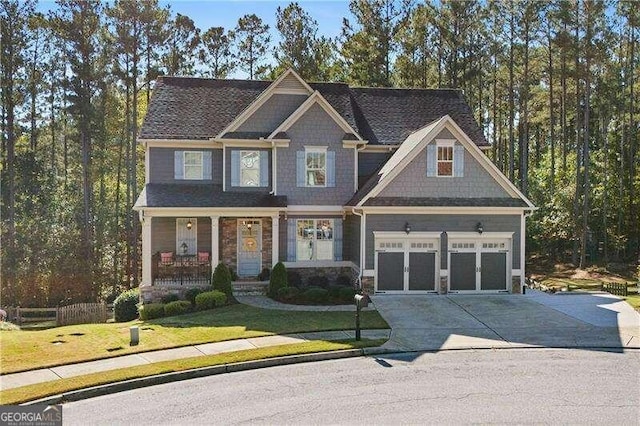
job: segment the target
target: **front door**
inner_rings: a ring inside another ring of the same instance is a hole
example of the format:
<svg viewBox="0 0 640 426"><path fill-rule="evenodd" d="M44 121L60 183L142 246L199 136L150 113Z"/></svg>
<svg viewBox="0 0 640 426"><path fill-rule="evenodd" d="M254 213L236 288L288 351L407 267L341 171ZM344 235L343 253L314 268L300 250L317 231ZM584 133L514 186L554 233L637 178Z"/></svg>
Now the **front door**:
<svg viewBox="0 0 640 426"><path fill-rule="evenodd" d="M251 219L240 219L238 222L238 275L243 277L250 276L256 276L260 273L262 260L261 220Z"/></svg>

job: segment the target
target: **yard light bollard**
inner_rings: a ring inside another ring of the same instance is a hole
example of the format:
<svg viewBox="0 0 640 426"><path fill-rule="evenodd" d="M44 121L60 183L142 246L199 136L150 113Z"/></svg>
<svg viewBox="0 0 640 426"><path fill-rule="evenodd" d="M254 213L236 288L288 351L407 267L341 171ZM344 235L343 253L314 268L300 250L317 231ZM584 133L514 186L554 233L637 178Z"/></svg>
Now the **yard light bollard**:
<svg viewBox="0 0 640 426"><path fill-rule="evenodd" d="M135 346L139 344L139 327L137 326L131 326L130 329L130 346Z"/></svg>
<svg viewBox="0 0 640 426"><path fill-rule="evenodd" d="M356 307L355 324L355 338L357 341L361 341L360 318L360 312L362 307L366 307L368 304L368 298L366 295L356 294L354 297Z"/></svg>

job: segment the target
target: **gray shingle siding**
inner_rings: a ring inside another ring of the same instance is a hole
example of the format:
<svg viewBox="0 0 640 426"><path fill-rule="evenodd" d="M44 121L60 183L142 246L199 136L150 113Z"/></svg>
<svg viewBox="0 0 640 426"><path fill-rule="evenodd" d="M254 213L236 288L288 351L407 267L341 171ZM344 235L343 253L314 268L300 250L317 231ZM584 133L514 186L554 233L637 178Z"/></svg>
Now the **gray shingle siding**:
<svg viewBox="0 0 640 426"><path fill-rule="evenodd" d="M345 218L344 224L345 246L343 250L344 255L347 256L344 260L350 260L359 266L360 262L360 217L355 215L350 215Z"/></svg>
<svg viewBox="0 0 640 426"><path fill-rule="evenodd" d="M392 180L379 195L380 197L401 195L405 197L458 198L509 198L510 196L467 150L465 150L464 163L464 177L426 177L426 150L422 150L404 169L401 173ZM448 131L444 131L435 139L449 139L454 138ZM455 143L460 145L460 141Z"/></svg>
<svg viewBox="0 0 640 426"><path fill-rule="evenodd" d="M291 140L289 148L277 148L277 193L287 195L289 205L342 205L351 198L354 192L354 148L346 149L342 147L342 139L344 132L326 112L318 105L314 105L287 131ZM297 187L296 176L296 151L304 151L304 146L327 146L329 151L336 151L335 171L336 187L318 188Z"/></svg>
<svg viewBox="0 0 640 426"><path fill-rule="evenodd" d="M225 157L226 191L229 192L264 192L269 193L272 189L272 156L271 149L247 148L227 148L225 151L226 159ZM251 187L231 186L231 163L232 151L265 151L269 153L269 187Z"/></svg>
<svg viewBox="0 0 640 426"><path fill-rule="evenodd" d="M295 95L275 94L245 121L237 130L240 132L272 132L308 98L304 95Z"/></svg>
<svg viewBox="0 0 640 426"><path fill-rule="evenodd" d="M482 222L485 232L513 232L512 249L512 269L520 269L520 215L407 215L395 214L393 215L366 215L366 248L365 255L366 269L373 269L375 252L374 245L374 231L403 231L406 223L410 223L412 232L474 232L478 222ZM441 269L447 269L447 238L441 238Z"/></svg>
<svg viewBox="0 0 640 426"><path fill-rule="evenodd" d="M186 149L164 148L149 148L149 183L181 183L192 184L196 181L190 180L174 180L174 151L208 151L212 152L212 180L208 180L204 182L222 185L222 149L213 149L209 150L203 149Z"/></svg>
<svg viewBox="0 0 640 426"><path fill-rule="evenodd" d="M151 225L151 250L152 254L159 252L176 252L176 217L153 217ZM204 217L197 217L197 241L198 251L211 251L211 222L210 218Z"/></svg>

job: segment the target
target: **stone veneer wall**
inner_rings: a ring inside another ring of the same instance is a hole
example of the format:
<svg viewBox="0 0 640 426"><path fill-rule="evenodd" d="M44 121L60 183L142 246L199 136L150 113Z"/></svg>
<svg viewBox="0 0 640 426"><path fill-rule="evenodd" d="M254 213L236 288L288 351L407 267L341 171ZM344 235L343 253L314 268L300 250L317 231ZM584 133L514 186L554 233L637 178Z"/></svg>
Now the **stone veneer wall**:
<svg viewBox="0 0 640 426"><path fill-rule="evenodd" d="M221 261L236 272L238 269L237 260L238 238L238 218L220 218L220 239L219 244ZM262 225L262 268L267 268L271 269L272 263L272 222L271 218L254 218L261 219Z"/></svg>
<svg viewBox="0 0 640 426"><path fill-rule="evenodd" d="M510 291L514 294L520 294L521 292L521 287L520 276L512 276L512 291Z"/></svg>
<svg viewBox="0 0 640 426"><path fill-rule="evenodd" d="M287 272L295 272L300 275L303 287L310 286L309 280L314 277L321 276L326 277L328 281L328 285L336 285L339 277L343 275L348 276L351 282L355 284L357 273L352 267L312 267L310 268L287 268ZM289 285L293 285L291 282Z"/></svg>

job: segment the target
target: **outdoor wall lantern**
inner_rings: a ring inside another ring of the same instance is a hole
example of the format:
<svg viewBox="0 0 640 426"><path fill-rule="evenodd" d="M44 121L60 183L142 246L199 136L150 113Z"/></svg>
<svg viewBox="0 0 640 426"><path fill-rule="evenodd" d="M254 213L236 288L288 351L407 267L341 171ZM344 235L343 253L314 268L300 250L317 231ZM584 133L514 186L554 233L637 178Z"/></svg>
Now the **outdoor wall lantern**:
<svg viewBox="0 0 640 426"><path fill-rule="evenodd" d="M404 229L407 235L408 234L411 232L411 227L409 223L407 222L405 223L405 227Z"/></svg>
<svg viewBox="0 0 640 426"><path fill-rule="evenodd" d="M189 230L191 230L193 225L190 219L189 219L186 225L186 228Z"/></svg>
<svg viewBox="0 0 640 426"><path fill-rule="evenodd" d="M186 255L188 251L188 247L186 243L184 242L183 242L180 247L181 247L181 248L183 255Z"/></svg>
<svg viewBox="0 0 640 426"><path fill-rule="evenodd" d="M476 231L480 234L482 234L484 229L483 228L483 224L480 222L478 222L476 226Z"/></svg>
<svg viewBox="0 0 640 426"><path fill-rule="evenodd" d="M252 224L250 221L246 226L249 233L249 235L251 235L252 229Z"/></svg>

